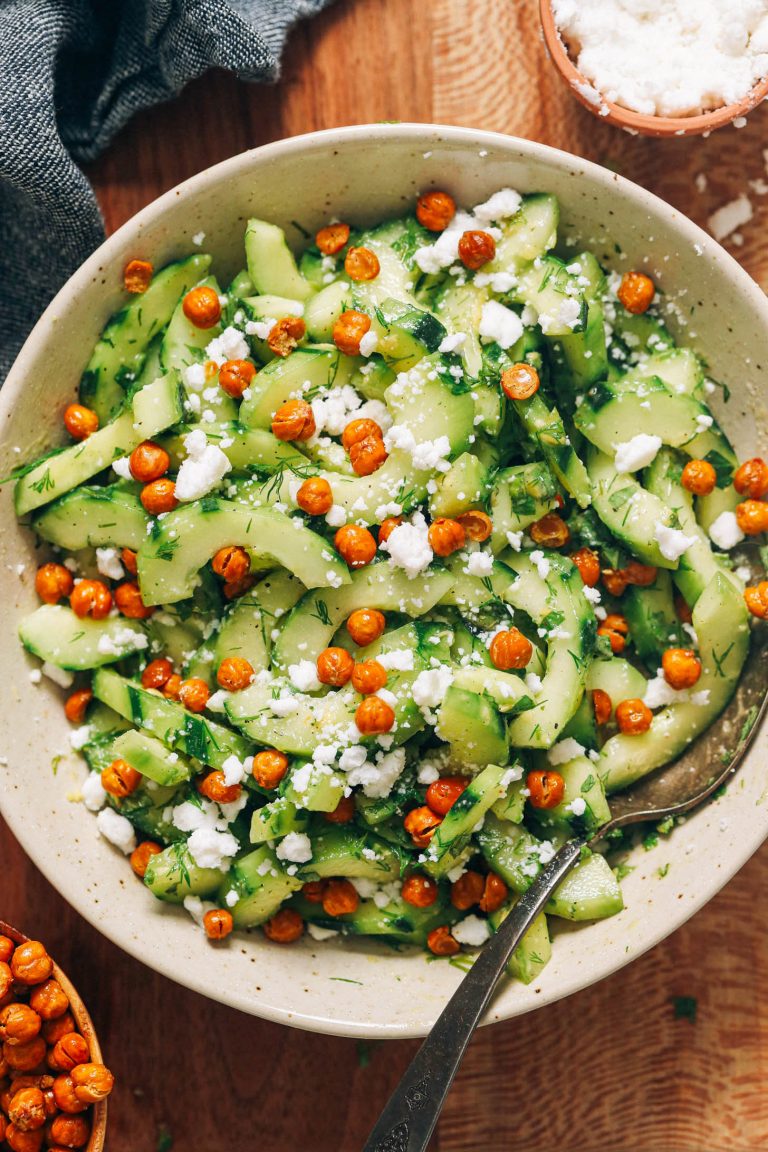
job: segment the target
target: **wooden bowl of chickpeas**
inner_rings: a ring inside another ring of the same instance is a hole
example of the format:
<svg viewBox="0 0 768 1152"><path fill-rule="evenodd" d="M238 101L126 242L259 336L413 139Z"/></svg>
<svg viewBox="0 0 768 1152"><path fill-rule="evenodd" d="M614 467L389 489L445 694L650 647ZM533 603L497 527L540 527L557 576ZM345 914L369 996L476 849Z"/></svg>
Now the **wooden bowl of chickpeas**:
<svg viewBox="0 0 768 1152"><path fill-rule="evenodd" d="M72 1149L99 1152L104 1148L107 1116L107 1098L113 1087L113 1076L104 1064L94 1026L83 1002L69 979L51 958L42 942L31 939L0 919L0 1144L16 1152L67 1152Z"/></svg>

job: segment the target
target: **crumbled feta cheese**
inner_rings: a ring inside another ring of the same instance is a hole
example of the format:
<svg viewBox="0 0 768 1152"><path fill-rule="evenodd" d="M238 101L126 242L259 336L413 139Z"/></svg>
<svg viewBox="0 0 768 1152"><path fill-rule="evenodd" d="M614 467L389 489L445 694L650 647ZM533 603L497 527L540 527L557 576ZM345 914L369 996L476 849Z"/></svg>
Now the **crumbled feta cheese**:
<svg viewBox="0 0 768 1152"><path fill-rule="evenodd" d="M416 469L426 471L446 471L451 467L448 458L451 452L450 442L447 436L443 435L433 440L417 441L413 433L406 425L393 424L383 438L388 453L397 448L411 455L413 465Z"/></svg>
<svg viewBox="0 0 768 1152"><path fill-rule="evenodd" d="M584 815L587 807L586 802L583 797L579 796L573 799L570 803L565 806L567 811L569 811L576 817Z"/></svg>
<svg viewBox="0 0 768 1152"><path fill-rule="evenodd" d="M254 336L259 340L263 341L268 339L270 333L275 326L277 322L274 318L267 318L263 320L247 320L245 326L245 334Z"/></svg>
<svg viewBox="0 0 768 1152"><path fill-rule="evenodd" d="M100 636L97 645L97 650L100 654L119 657L131 652L143 650L148 647L148 640L146 636L136 630L126 626L122 628L116 628L112 634L105 633Z"/></svg>
<svg viewBox="0 0 768 1152"><path fill-rule="evenodd" d="M42 673L40 668L34 668L29 673L29 679L30 683L35 684L39 684L42 679Z"/></svg>
<svg viewBox="0 0 768 1152"><path fill-rule="evenodd" d="M710 526L709 533L710 538L719 549L730 550L744 540L745 536L739 526L734 511L723 511Z"/></svg>
<svg viewBox="0 0 768 1152"><path fill-rule="evenodd" d="M343 526L347 521L347 513L343 506L334 504L325 517L325 522L329 527L336 528Z"/></svg>
<svg viewBox="0 0 768 1152"><path fill-rule="evenodd" d="M224 760L221 766L221 770L224 776L224 782L227 788L241 783L246 775L246 765L245 761L241 761L236 755L232 754Z"/></svg>
<svg viewBox="0 0 768 1152"><path fill-rule="evenodd" d="M458 942L469 947L480 947L490 938L490 929L487 921L475 915L470 915L451 927L451 933Z"/></svg>
<svg viewBox="0 0 768 1152"><path fill-rule="evenodd" d="M561 740L548 750L547 755L547 759L550 765L555 766L567 763L576 757L585 755L585 747L572 737L569 737Z"/></svg>
<svg viewBox="0 0 768 1152"><path fill-rule="evenodd" d="M584 597L592 604L595 605L600 604L602 597L601 591L597 588L585 586L583 590Z"/></svg>
<svg viewBox="0 0 768 1152"><path fill-rule="evenodd" d="M647 467L655 458L662 445L662 440L659 436L640 433L630 440L619 444L616 449L614 464L616 471L620 473L631 473Z"/></svg>
<svg viewBox="0 0 768 1152"><path fill-rule="evenodd" d="M98 812L103 808L107 800L107 794L101 782L101 774L97 771L91 772L83 783L81 790L83 801L86 807L93 812Z"/></svg>
<svg viewBox="0 0 768 1152"><path fill-rule="evenodd" d="M309 922L307 925L307 931L311 938L318 942L322 942L340 935L339 931L323 927L319 925Z"/></svg>
<svg viewBox="0 0 768 1152"><path fill-rule="evenodd" d="M463 233L474 228L477 222L473 216L465 212L458 211L447 228L439 235L433 244L417 249L414 255L414 261L421 271L430 274L436 274L448 267L458 260L458 244Z"/></svg>
<svg viewBox="0 0 768 1152"><path fill-rule="evenodd" d="M203 868L220 869L226 872L229 867L230 859L236 855L239 850L239 843L233 834L206 827L201 827L192 832L187 842L187 846L191 857L198 867Z"/></svg>
<svg viewBox="0 0 768 1152"><path fill-rule="evenodd" d="M393 425L393 419L386 405L382 400L372 399L365 402L354 411L349 413L347 423L355 419L370 419L379 425L385 434Z"/></svg>
<svg viewBox="0 0 768 1152"><path fill-rule="evenodd" d="M295 863L306 863L312 859L312 845L310 839L306 834L297 832L290 832L279 843L276 850L276 855L279 859Z"/></svg>
<svg viewBox="0 0 768 1152"><path fill-rule="evenodd" d="M123 457L120 457L113 461L111 466L114 472L121 478L127 480L132 480L132 474L130 470L129 459L128 455Z"/></svg>
<svg viewBox="0 0 768 1152"><path fill-rule="evenodd" d="M485 302L482 308L479 330L480 336L486 340L495 342L503 349L507 349L517 342L523 334L524 330L522 321L519 315L495 300Z"/></svg>
<svg viewBox="0 0 768 1152"><path fill-rule="evenodd" d="M231 694L223 689L219 689L211 695L208 699L206 706L208 710L221 713L225 711L225 705Z"/></svg>
<svg viewBox="0 0 768 1152"><path fill-rule="evenodd" d="M390 566L402 568L410 579L415 578L428 567L434 557L428 538L428 527L422 513L415 513L411 520L395 527L387 539L379 547L388 552Z"/></svg>
<svg viewBox="0 0 768 1152"><path fill-rule="evenodd" d="M461 332L454 334L445 336L438 347L439 352L445 354L449 354L454 352L460 348L465 342L467 337L466 333Z"/></svg>
<svg viewBox="0 0 768 1152"><path fill-rule="evenodd" d="M62 688L69 688L72 684L74 680L74 676L72 672L61 668L46 660L41 667L42 674Z"/></svg>
<svg viewBox="0 0 768 1152"><path fill-rule="evenodd" d="M522 198L519 192L510 188L505 188L496 192L485 202L475 207L473 213L476 219L484 224L489 224L507 219L515 215L518 211L522 202Z"/></svg>
<svg viewBox="0 0 768 1152"><path fill-rule="evenodd" d="M410 649L402 649L380 654L376 657L377 662L383 667L388 670L409 671L414 669L414 652Z"/></svg>
<svg viewBox="0 0 768 1152"><path fill-rule="evenodd" d="M540 579L546 580L550 573L551 567L551 563L545 556L543 550L537 549L530 553L530 558L537 570Z"/></svg>
<svg viewBox="0 0 768 1152"><path fill-rule="evenodd" d="M210 341L206 348L206 356L208 360L215 361L217 365L221 366L228 360L246 359L250 354L249 345L239 330L230 326L223 330L221 334Z"/></svg>
<svg viewBox="0 0 768 1152"><path fill-rule="evenodd" d="M346 385L329 389L311 401L311 405L316 425L315 437L324 432L331 436L340 436L351 419L355 418L362 404L362 399L351 385Z"/></svg>
<svg viewBox="0 0 768 1152"><path fill-rule="evenodd" d="M112 547L96 547L96 559L98 572L110 579L119 580L124 576L124 568L119 558L117 549Z"/></svg>
<svg viewBox="0 0 768 1152"><path fill-rule="evenodd" d="M440 778L440 774L437 768L433 763L426 761L420 765L417 771L417 782L424 785L429 785Z"/></svg>
<svg viewBox="0 0 768 1152"><path fill-rule="evenodd" d="M192 243L196 246L201 246L204 240L206 235L204 231L200 231L192 236Z"/></svg>
<svg viewBox="0 0 768 1152"><path fill-rule="evenodd" d="M388 753L375 762L366 761L362 765L351 770L348 775L347 780L351 787L361 786L365 795L371 798L383 798L389 795L394 785L404 769L405 765L405 751L401 747Z"/></svg>
<svg viewBox="0 0 768 1152"><path fill-rule="evenodd" d="M175 486L175 497L181 501L190 501L200 499L213 489L231 469L231 465L225 454L217 445L209 444L205 432L198 428L183 437L187 455L179 468Z"/></svg>
<svg viewBox="0 0 768 1152"><path fill-rule="evenodd" d="M467 563L468 574L480 577L488 576L492 573L494 560L492 555L481 550L470 553Z"/></svg>
<svg viewBox="0 0 768 1152"><path fill-rule="evenodd" d="M513 550L517 552L521 551L524 532L522 531L512 531L510 530L506 532L506 538L509 545Z"/></svg>
<svg viewBox="0 0 768 1152"><path fill-rule="evenodd" d="M136 836L132 825L126 818L110 808L104 807L98 813L96 819L98 828L102 836L126 855L132 853L136 847Z"/></svg>
<svg viewBox="0 0 768 1152"><path fill-rule="evenodd" d="M81 750L92 737L93 733L90 725L86 724L71 730L69 734L70 743L72 748L77 751Z"/></svg>
<svg viewBox="0 0 768 1152"><path fill-rule="evenodd" d="M526 675L525 680L526 686L531 693L536 694L540 692L542 687L542 680L540 676L534 673L530 673Z"/></svg>
<svg viewBox="0 0 768 1152"><path fill-rule="evenodd" d="M231 889L225 894L225 903L228 908L234 907L238 902L239 898L237 890Z"/></svg>
<svg viewBox="0 0 768 1152"><path fill-rule="evenodd" d="M360 354L365 357L371 356L378 346L378 336L375 331L370 330L363 335L360 341L359 346Z"/></svg>
<svg viewBox="0 0 768 1152"><path fill-rule="evenodd" d="M662 556L671 562L675 562L693 545L697 542L697 536L687 536L680 530L671 528L657 521L654 533L654 538L658 544Z"/></svg>
<svg viewBox="0 0 768 1152"><path fill-rule="evenodd" d="M274 716L283 717L299 711L299 702L295 696L285 694L271 700L267 703Z"/></svg>
<svg viewBox="0 0 768 1152"><path fill-rule="evenodd" d="M449 665L439 665L438 667L424 670L418 674L412 685L412 697L417 706L423 709L437 709L442 703L453 678L453 673Z"/></svg>
<svg viewBox="0 0 768 1152"><path fill-rule="evenodd" d="M206 374L204 364L196 362L187 366L183 371L184 382L187 388L197 392L203 390L206 382Z"/></svg>
<svg viewBox="0 0 768 1152"><path fill-rule="evenodd" d="M288 674L291 681L298 691L307 693L318 690L321 686L317 674L317 667L315 662L310 660L301 660L298 664L293 664L288 667Z"/></svg>
<svg viewBox="0 0 768 1152"><path fill-rule="evenodd" d="M716 240L720 241L735 232L753 218L753 210L751 202L747 196L742 193L735 199L722 206L708 217L708 227Z"/></svg>

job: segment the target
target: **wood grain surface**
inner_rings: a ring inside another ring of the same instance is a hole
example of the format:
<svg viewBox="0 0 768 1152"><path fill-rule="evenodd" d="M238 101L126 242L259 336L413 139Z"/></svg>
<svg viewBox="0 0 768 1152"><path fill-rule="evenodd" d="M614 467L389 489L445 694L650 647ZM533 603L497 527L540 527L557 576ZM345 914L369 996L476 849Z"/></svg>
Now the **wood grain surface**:
<svg viewBox="0 0 768 1152"><path fill-rule="evenodd" d="M768 147L768 106L759 107L743 130L728 128L708 139L653 141L624 135L597 120L573 101L545 57L534 0L341 0L319 19L297 28L289 44L282 80L276 87L249 86L216 72L189 86L180 99L135 118L91 171L110 232L164 190L216 161L262 143L314 129L382 120L434 121L481 127L531 138L587 156L638 181L704 224L712 211L743 192L751 197L755 214L733 251L761 284L768 285L768 247L762 233L768 215L763 148ZM768 846L693 921L628 969L563 1003L481 1032L473 1042L435 1136L435 1152L755 1152L768 1148L768 955L764 912L768 870ZM0 910L5 918L45 939L86 999L119 1084L110 1112L109 1152L187 1152L356 1152L375 1117L416 1047L415 1041L369 1045L301 1033L239 1014L170 983L122 954L79 918L36 871L0 821ZM680 997L696 1002L695 1020L680 1012Z"/></svg>

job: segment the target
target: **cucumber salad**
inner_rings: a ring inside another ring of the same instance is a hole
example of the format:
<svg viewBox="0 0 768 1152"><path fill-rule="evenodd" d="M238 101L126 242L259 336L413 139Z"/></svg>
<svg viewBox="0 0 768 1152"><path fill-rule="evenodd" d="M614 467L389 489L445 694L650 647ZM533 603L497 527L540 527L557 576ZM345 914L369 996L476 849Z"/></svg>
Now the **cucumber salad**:
<svg viewBox="0 0 768 1152"><path fill-rule="evenodd" d="M99 828L155 897L186 907L212 940L258 925L273 942L357 935L420 946L441 957L482 945L566 837L595 830L610 817L610 795L674 759L713 722L733 696L749 647L749 617L768 617L768 582L749 586L737 546L768 528L768 464L738 459L707 404L714 387L694 351L676 344L659 311L657 288L643 271L605 274L597 254L559 240L557 199L505 189L465 211L445 191L426 191L408 215L364 230L336 221L320 229L297 260L279 226L255 218L246 225L244 269L224 286L202 251L157 270L140 257L123 269L127 301L102 332L63 420L71 442L16 470L15 509L50 551L34 582L43 603L20 623L21 643L67 694L73 741L90 768L81 793ZM619 881L604 855L586 852L510 961L510 971L528 983L550 957L550 916L580 922L613 915L623 907Z"/></svg>

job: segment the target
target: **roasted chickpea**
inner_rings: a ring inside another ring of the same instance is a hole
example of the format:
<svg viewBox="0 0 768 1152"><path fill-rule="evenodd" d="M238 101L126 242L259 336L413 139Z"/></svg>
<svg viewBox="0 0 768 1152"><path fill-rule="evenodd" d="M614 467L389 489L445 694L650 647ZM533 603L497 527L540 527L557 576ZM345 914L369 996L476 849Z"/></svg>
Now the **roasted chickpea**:
<svg viewBox="0 0 768 1152"><path fill-rule="evenodd" d="M395 714L390 705L376 695L369 695L358 706L355 713L355 723L361 734L365 735L382 734L391 730L395 722Z"/></svg>
<svg viewBox="0 0 768 1152"><path fill-rule="evenodd" d="M608 593L613 596L620 597L625 592L629 582L626 578L624 571L620 569L602 569L602 581Z"/></svg>
<svg viewBox="0 0 768 1152"><path fill-rule="evenodd" d="M106 792L115 797L121 799L126 797L136 791L142 780L142 775L124 759L117 758L101 772L101 783Z"/></svg>
<svg viewBox="0 0 768 1152"><path fill-rule="evenodd" d="M224 584L222 591L225 599L232 600L243 596L250 591L256 582L256 576L249 575L237 582L228 582Z"/></svg>
<svg viewBox="0 0 768 1152"><path fill-rule="evenodd" d="M221 577L228 583L238 582L248 575L250 571L250 558L248 553L243 547L231 545L223 548L216 552L212 560L212 567L215 574Z"/></svg>
<svg viewBox="0 0 768 1152"><path fill-rule="evenodd" d="M150 515L155 516L172 511L177 507L179 502L175 494L175 482L168 478L160 478L145 485L140 494L140 499L144 508Z"/></svg>
<svg viewBox="0 0 768 1152"><path fill-rule="evenodd" d="M377 471L388 458L388 454L383 439L379 436L371 436L353 444L349 450L350 463L356 475L363 476L370 475Z"/></svg>
<svg viewBox="0 0 768 1152"><path fill-rule="evenodd" d="M166 698L178 700L182 681L181 675L173 673L164 684L162 688L162 693Z"/></svg>
<svg viewBox="0 0 768 1152"><path fill-rule="evenodd" d="M214 909L208 911L204 914L203 921L205 933L208 939L213 940L220 940L230 935L234 927L232 914L226 909Z"/></svg>
<svg viewBox="0 0 768 1152"><path fill-rule="evenodd" d="M90 617L96 620L104 619L109 615L113 602L112 594L106 584L99 580L83 579L76 584L70 596L70 605L74 613L81 618Z"/></svg>
<svg viewBox="0 0 768 1152"><path fill-rule="evenodd" d="M530 525L529 532L534 542L547 548L555 549L564 547L570 540L570 530L564 520L556 513L549 513Z"/></svg>
<svg viewBox="0 0 768 1152"><path fill-rule="evenodd" d="M267 338L267 344L271 351L278 357L285 358L298 347L299 343L306 336L306 325L304 320L297 316L286 316L277 321L270 331Z"/></svg>
<svg viewBox="0 0 768 1152"><path fill-rule="evenodd" d="M76 1066L70 1073L76 1098L86 1104L98 1103L111 1093L114 1082L114 1077L107 1067L99 1063L84 1063Z"/></svg>
<svg viewBox="0 0 768 1152"><path fill-rule="evenodd" d="M410 836L415 846L421 848L427 847L435 832L443 820L429 806L425 805L409 811L404 820L404 829Z"/></svg>
<svg viewBox="0 0 768 1152"><path fill-rule="evenodd" d="M460 238L458 245L458 252L459 258L463 265L470 270L477 270L494 258L496 251L495 241L489 232L479 230L466 230Z"/></svg>
<svg viewBox="0 0 768 1152"><path fill-rule="evenodd" d="M71 572L63 565L56 563L50 562L43 565L37 570L35 578L35 588L38 595L46 604L57 604L61 599L70 595L74 587L74 580Z"/></svg>
<svg viewBox="0 0 768 1152"><path fill-rule="evenodd" d="M244 690L252 681L255 674L255 670L248 660L241 657L234 656L224 658L219 665L216 676L219 686L226 691L235 692Z"/></svg>
<svg viewBox="0 0 768 1152"><path fill-rule="evenodd" d="M153 273L153 266L151 262L140 259L132 259L124 266L123 279L125 290L134 294L144 294L150 285Z"/></svg>
<svg viewBox="0 0 768 1152"><path fill-rule="evenodd" d="M355 690L364 695L369 695L377 692L387 684L387 670L374 658L355 664L351 678L352 684Z"/></svg>
<svg viewBox="0 0 768 1152"><path fill-rule="evenodd" d="M269 790L276 788L287 772L289 762L287 756L283 753L274 749L268 749L257 753L253 760L252 774L255 781L260 787Z"/></svg>
<svg viewBox="0 0 768 1152"><path fill-rule="evenodd" d="M90 1051L87 1043L83 1036L76 1032L72 1032L60 1038L48 1054L48 1065L52 1070L60 1072L70 1072L76 1065L86 1063L90 1060Z"/></svg>
<svg viewBox="0 0 768 1152"><path fill-rule="evenodd" d="M386 622L383 613L375 609L369 608L358 609L351 613L346 622L346 628L350 637L358 647L366 647L381 637L385 630Z"/></svg>
<svg viewBox="0 0 768 1152"><path fill-rule="evenodd" d="M210 696L210 691L205 681L197 677L193 677L183 680L179 688L179 699L185 708L195 713L199 713L205 710Z"/></svg>
<svg viewBox="0 0 768 1152"><path fill-rule="evenodd" d="M619 301L627 311L633 314L643 314L648 310L655 296L655 286L652 279L643 273L635 271L629 271L623 275L617 294Z"/></svg>
<svg viewBox="0 0 768 1152"><path fill-rule="evenodd" d="M599 556L596 552L586 546L570 554L570 559L577 568L585 587L595 587L599 581L601 572Z"/></svg>
<svg viewBox="0 0 768 1152"><path fill-rule="evenodd" d="M138 445L129 456L129 465L131 473L134 479L142 483L148 483L160 478L167 472L170 465L170 456L160 445L148 440Z"/></svg>
<svg viewBox="0 0 768 1152"><path fill-rule="evenodd" d="M702 664L691 649L669 648L662 653L662 667L665 679L671 687L678 690L691 688L696 684L702 674Z"/></svg>
<svg viewBox="0 0 768 1152"><path fill-rule="evenodd" d="M768 464L762 458L754 458L747 461L738 468L733 478L733 486L739 494L754 500L763 500L768 494Z"/></svg>
<svg viewBox="0 0 768 1152"><path fill-rule="evenodd" d="M383 438L383 432L381 426L375 421L369 418L358 418L350 421L345 427L342 434L342 445L348 453L352 446L371 437Z"/></svg>
<svg viewBox="0 0 768 1152"><path fill-rule="evenodd" d="M239 799L242 789L240 784L227 785L224 772L219 768L208 773L197 782L197 791L206 798L221 804L232 803Z"/></svg>
<svg viewBox="0 0 768 1152"><path fill-rule="evenodd" d="M30 1072L37 1068L44 1062L47 1049L44 1037L39 1035L26 1043L11 1045L6 1041L3 1045L2 1054L10 1069L20 1072Z"/></svg>
<svg viewBox="0 0 768 1152"><path fill-rule="evenodd" d="M136 575L138 566L137 563L137 553L133 550L125 547L121 552L121 561L126 571L132 575Z"/></svg>
<svg viewBox="0 0 768 1152"><path fill-rule="evenodd" d="M76 1149L85 1147L90 1137L91 1127L89 1120L81 1115L61 1115L56 1117L51 1121L49 1133L52 1140L63 1149Z"/></svg>
<svg viewBox="0 0 768 1152"><path fill-rule="evenodd" d="M561 774L552 770L535 770L528 773L526 779L526 787L529 792L529 799L532 806L539 809L550 809L555 807L562 801L565 790L565 781Z"/></svg>
<svg viewBox="0 0 768 1152"><path fill-rule="evenodd" d="M321 683L334 687L342 687L350 680L355 665L352 656L343 647L330 647L323 650L317 658L317 676Z"/></svg>
<svg viewBox="0 0 768 1152"><path fill-rule="evenodd" d="M738 526L745 535L757 535L768 531L768 502L748 499L736 507L736 517Z"/></svg>
<svg viewBox="0 0 768 1152"><path fill-rule="evenodd" d="M403 523L403 517L389 517L382 521L379 527L377 536L379 546L385 543L389 538L394 530Z"/></svg>
<svg viewBox="0 0 768 1152"><path fill-rule="evenodd" d="M699 496L707 495L713 491L716 485L717 475L713 466L706 460L694 459L687 462L682 471L681 480L682 486L694 495Z"/></svg>
<svg viewBox="0 0 768 1152"><path fill-rule="evenodd" d="M484 890L484 878L480 873L469 870L461 875L451 886L450 900L452 904L457 910L464 911L479 903L482 898Z"/></svg>
<svg viewBox="0 0 768 1152"><path fill-rule="evenodd" d="M262 926L265 935L274 942L290 944L300 938L304 930L304 922L301 916L294 910L285 908L280 910Z"/></svg>
<svg viewBox="0 0 768 1152"><path fill-rule="evenodd" d="M764 581L756 586L747 587L744 591L744 597L747 607L751 614L761 619L768 619L768 582Z"/></svg>
<svg viewBox="0 0 768 1152"><path fill-rule="evenodd" d="M79 1113L85 1110L89 1104L82 1101L76 1096L74 1084L72 1078L68 1073L57 1077L54 1081L52 1089L56 1105L61 1111L70 1115Z"/></svg>
<svg viewBox="0 0 768 1152"><path fill-rule="evenodd" d="M479 902L480 910L487 914L494 912L504 904L508 896L508 888L504 881L495 873L489 872L485 878L483 894Z"/></svg>
<svg viewBox="0 0 768 1152"><path fill-rule="evenodd" d="M364 247L350 247L346 253L344 265L346 275L352 280L357 282L374 280L380 273L380 264L378 258L372 250Z"/></svg>
<svg viewBox="0 0 768 1152"><path fill-rule="evenodd" d="M185 316L196 328L207 329L214 327L220 320L222 310L218 295L213 288L206 286L199 286L190 290L184 297L182 307Z"/></svg>
<svg viewBox="0 0 768 1152"><path fill-rule="evenodd" d="M271 425L272 432L275 437L284 441L302 441L310 439L316 432L316 424L311 405L304 400L294 399L286 401L276 412Z"/></svg>
<svg viewBox="0 0 768 1152"><path fill-rule="evenodd" d="M450 809L469 784L469 778L461 776L445 776L432 782L427 788L425 798L427 804L431 810L440 816L445 816Z"/></svg>
<svg viewBox="0 0 768 1152"><path fill-rule="evenodd" d="M83 441L99 429L99 418L95 411L79 404L70 404L64 412L64 424L67 431L72 438L78 441Z"/></svg>
<svg viewBox="0 0 768 1152"><path fill-rule="evenodd" d="M239 399L250 385L256 374L256 368L250 361L242 359L226 361L219 370L219 385L225 393L231 397Z"/></svg>
<svg viewBox="0 0 768 1152"><path fill-rule="evenodd" d="M15 950L10 962L11 972L16 982L25 985L34 985L42 983L52 975L53 963L43 944L38 941L30 940L19 945Z"/></svg>
<svg viewBox="0 0 768 1152"><path fill-rule="evenodd" d="M470 510L456 516L456 521L463 529L468 539L481 543L485 541L491 536L493 529L491 518L484 512L480 510Z"/></svg>
<svg viewBox="0 0 768 1152"><path fill-rule="evenodd" d="M42 1091L37 1087L31 1086L16 1091L9 1104L8 1115L9 1121L22 1132L32 1132L43 1127L46 1121L45 1102Z"/></svg>
<svg viewBox="0 0 768 1152"><path fill-rule="evenodd" d="M329 812L324 813L324 820L329 823L334 824L345 824L351 822L354 818L356 810L353 797L350 795L341 798L335 809Z"/></svg>
<svg viewBox="0 0 768 1152"><path fill-rule="evenodd" d="M93 693L91 689L87 688L83 688L75 691L68 696L64 706L65 715L70 723L81 725L84 721L88 707L93 698Z"/></svg>
<svg viewBox="0 0 768 1152"><path fill-rule="evenodd" d="M627 734L640 734L650 729L653 717L651 711L640 699L629 699L620 702L616 708L616 719L620 732Z"/></svg>
<svg viewBox="0 0 768 1152"><path fill-rule="evenodd" d="M61 1016L44 1022L41 1033L49 1046L53 1046L63 1035L76 1030L76 1025L73 1017L68 1010Z"/></svg>
<svg viewBox="0 0 768 1152"><path fill-rule="evenodd" d="M20 1129L14 1123L9 1123L5 1130L5 1140L12 1152L39 1152L42 1146L44 1134L42 1129L27 1131Z"/></svg>
<svg viewBox="0 0 768 1152"><path fill-rule="evenodd" d="M321 228L316 234L315 241L317 247L323 255L335 255L344 248L350 237L350 225L339 222Z"/></svg>
<svg viewBox="0 0 768 1152"><path fill-rule="evenodd" d="M125 582L116 588L114 594L114 602L121 614L130 619L147 619L155 613L155 608L144 604L138 584L134 582Z"/></svg>
<svg viewBox="0 0 768 1152"><path fill-rule="evenodd" d="M327 883L326 879L318 881L308 881L303 884L301 890L302 895L309 903L322 904L322 896Z"/></svg>
<svg viewBox="0 0 768 1152"><path fill-rule="evenodd" d="M452 935L449 926L443 925L432 930L427 937L427 946L432 953L437 956L452 956L459 952L460 946L458 942Z"/></svg>
<svg viewBox="0 0 768 1152"><path fill-rule="evenodd" d="M595 689L592 693L592 701L595 718L597 725L604 725L610 720L613 709L612 701L608 693L601 689Z"/></svg>
<svg viewBox="0 0 768 1152"><path fill-rule="evenodd" d="M609 614L597 629L598 636L607 636L613 654L619 654L625 649L629 630L629 626L624 616L617 614Z"/></svg>
<svg viewBox="0 0 768 1152"><path fill-rule="evenodd" d="M526 667L533 655L533 647L531 643L518 629L514 628L499 632L493 638L489 647L489 652L492 663L497 668L504 671Z"/></svg>
<svg viewBox="0 0 768 1152"><path fill-rule="evenodd" d="M349 914L355 912L359 903L359 895L350 881L346 879L330 879L323 892L322 901L322 907L326 914L334 917Z"/></svg>
<svg viewBox="0 0 768 1152"><path fill-rule="evenodd" d="M356 356L360 354L360 343L362 339L371 329L371 318L358 310L351 309L342 313L334 324L332 332L332 339L337 348L345 355Z"/></svg>
<svg viewBox="0 0 768 1152"><path fill-rule="evenodd" d="M431 549L437 556L446 557L462 548L466 542L466 533L464 527L456 520L450 518L440 517L431 523L428 530L428 539Z"/></svg>
<svg viewBox="0 0 768 1152"><path fill-rule="evenodd" d="M522 401L530 399L540 388L540 377L535 367L526 362L518 362L505 369L501 376L501 387L507 397L514 401Z"/></svg>
<svg viewBox="0 0 768 1152"><path fill-rule="evenodd" d="M143 670L141 676L141 680L142 686L146 689L154 689L158 690L163 688L173 674L173 666L170 660L166 658L158 658L151 661Z"/></svg>
<svg viewBox="0 0 768 1152"><path fill-rule="evenodd" d="M622 572L624 578L628 584L644 587L654 584L658 575L658 571L657 567L644 564L634 559L629 561Z"/></svg>
<svg viewBox="0 0 768 1152"><path fill-rule="evenodd" d="M28 1043L40 1033L42 1023L41 1016L25 1003L14 1002L0 1010L0 1039L12 1046Z"/></svg>
<svg viewBox="0 0 768 1152"><path fill-rule="evenodd" d="M456 212L456 202L447 192L432 190L421 195L418 199L416 207L416 217L419 223L426 229L433 232L442 232L448 227Z"/></svg>
<svg viewBox="0 0 768 1152"><path fill-rule="evenodd" d="M143 879L146 874L150 861L152 857L161 853L163 849L161 845L151 841L142 841L130 855L130 864L133 871L137 876Z"/></svg>
<svg viewBox="0 0 768 1152"><path fill-rule="evenodd" d="M355 524L347 524L338 529L334 537L334 546L350 568L355 569L365 566L374 559L376 552L376 541L368 529Z"/></svg>
<svg viewBox="0 0 768 1152"><path fill-rule="evenodd" d="M438 895L438 885L433 879L422 873L412 873L404 879L401 890L401 899L415 907L430 907L436 902Z"/></svg>
<svg viewBox="0 0 768 1152"><path fill-rule="evenodd" d="M324 516L330 511L333 504L333 496L331 487L328 481L321 477L313 477L304 481L298 490L295 497L298 507L308 515L317 516Z"/></svg>

